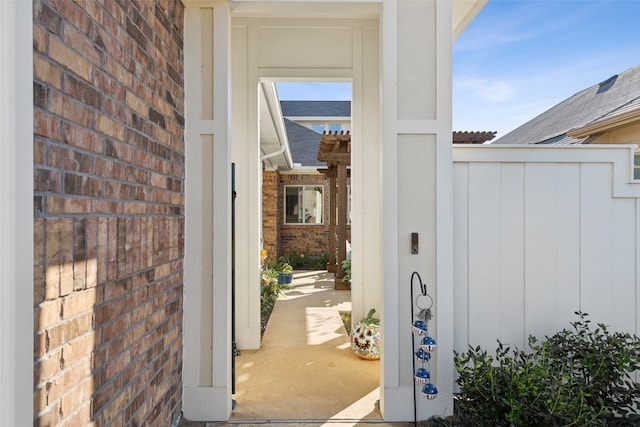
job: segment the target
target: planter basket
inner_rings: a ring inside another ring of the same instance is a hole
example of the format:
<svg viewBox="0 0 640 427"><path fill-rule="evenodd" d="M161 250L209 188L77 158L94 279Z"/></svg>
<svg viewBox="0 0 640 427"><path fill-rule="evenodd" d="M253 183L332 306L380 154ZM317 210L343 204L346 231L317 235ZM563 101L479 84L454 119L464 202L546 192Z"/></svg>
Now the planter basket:
<svg viewBox="0 0 640 427"><path fill-rule="evenodd" d="M291 284L292 283L293 273L278 273L277 277L278 281L278 284L285 285Z"/></svg>

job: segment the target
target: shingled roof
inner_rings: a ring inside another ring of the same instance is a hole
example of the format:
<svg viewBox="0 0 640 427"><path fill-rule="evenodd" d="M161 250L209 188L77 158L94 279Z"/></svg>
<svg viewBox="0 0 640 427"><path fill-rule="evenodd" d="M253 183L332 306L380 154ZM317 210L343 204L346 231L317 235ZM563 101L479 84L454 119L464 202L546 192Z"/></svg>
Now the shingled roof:
<svg viewBox="0 0 640 427"><path fill-rule="evenodd" d="M640 64L599 83L579 92L493 142L493 144L571 144L588 143L588 138L577 138L567 135L568 131L629 111L629 109L640 108Z"/></svg>
<svg viewBox="0 0 640 427"><path fill-rule="evenodd" d="M321 134L290 119L298 117L350 117L351 101L280 101L291 154L293 163L306 167L320 168L326 166L326 162L322 162L317 159L317 154L322 138ZM480 144L484 143L495 137L496 132L480 131L482 132L453 132L453 143Z"/></svg>
<svg viewBox="0 0 640 427"><path fill-rule="evenodd" d="M351 101L280 101L282 112L284 117L351 117Z"/></svg>
<svg viewBox="0 0 640 427"><path fill-rule="evenodd" d="M284 121L289 142L289 146L293 162L306 167L326 167L326 162L320 162L317 158L318 147L320 146L322 135L310 129L291 120L285 118Z"/></svg>

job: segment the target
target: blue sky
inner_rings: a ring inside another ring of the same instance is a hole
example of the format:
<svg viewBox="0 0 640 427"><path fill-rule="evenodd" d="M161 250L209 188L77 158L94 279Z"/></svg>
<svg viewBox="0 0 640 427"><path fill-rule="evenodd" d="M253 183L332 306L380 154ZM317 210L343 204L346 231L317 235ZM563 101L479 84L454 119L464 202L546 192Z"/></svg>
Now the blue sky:
<svg viewBox="0 0 640 427"><path fill-rule="evenodd" d="M640 0L491 0L453 45L453 129L461 131L485 130L498 132L498 137L526 122L561 101L586 88L640 63ZM325 84L318 86L297 83L277 85L280 99L327 100L350 100L350 84Z"/></svg>
<svg viewBox="0 0 640 427"><path fill-rule="evenodd" d="M498 137L526 122L572 95L611 76L640 63L640 0L491 0L457 40L453 48L453 130L490 130L498 132Z"/></svg>

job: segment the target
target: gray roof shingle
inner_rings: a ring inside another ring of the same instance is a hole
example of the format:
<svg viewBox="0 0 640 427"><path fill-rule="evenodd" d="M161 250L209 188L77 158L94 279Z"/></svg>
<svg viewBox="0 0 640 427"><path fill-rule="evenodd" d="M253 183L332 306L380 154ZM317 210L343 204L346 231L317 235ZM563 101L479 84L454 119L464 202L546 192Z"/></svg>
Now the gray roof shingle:
<svg viewBox="0 0 640 427"><path fill-rule="evenodd" d="M289 146L293 162L308 167L326 167L326 162L321 162L317 160L317 155L322 136L320 133L314 131L291 120L285 118L284 120L289 142Z"/></svg>
<svg viewBox="0 0 640 427"><path fill-rule="evenodd" d="M569 130L589 124L606 117L611 117L638 106L640 95L640 64L631 68L604 81L579 92L493 142L493 144L573 144L585 142L585 140L573 138L566 135Z"/></svg>
<svg viewBox="0 0 640 427"><path fill-rule="evenodd" d="M351 117L351 101L281 101L281 108L284 117Z"/></svg>

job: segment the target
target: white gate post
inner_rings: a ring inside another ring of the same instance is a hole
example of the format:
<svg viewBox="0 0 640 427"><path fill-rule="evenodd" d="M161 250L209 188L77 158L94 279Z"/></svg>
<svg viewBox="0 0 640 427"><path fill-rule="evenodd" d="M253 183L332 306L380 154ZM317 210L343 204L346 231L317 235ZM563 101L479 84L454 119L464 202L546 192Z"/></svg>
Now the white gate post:
<svg viewBox="0 0 640 427"><path fill-rule="evenodd" d="M231 21L228 2L215 1L185 1L185 113L186 125L185 132L186 172L184 308L184 347L183 380L184 384L183 405L185 418L196 421L226 421L231 413L231 308L231 221L230 92L230 35Z"/></svg>
<svg viewBox="0 0 640 427"><path fill-rule="evenodd" d="M451 67L452 24L450 1L425 2L397 0L384 0L382 12L382 130L384 290L383 337L384 342L381 408L386 421L406 421L413 418L413 397L414 385L412 364L411 305L411 276L414 271L418 272L434 299L434 317L429 326L429 331L438 342L436 357L430 362L432 380L440 390L436 400L426 401L417 389L418 419L451 413L453 408L453 337L452 250ZM419 233L419 254L411 255L410 246L412 232Z"/></svg>
<svg viewBox="0 0 640 427"><path fill-rule="evenodd" d="M33 261L34 257L33 240L33 35L32 1L1 1L0 6L0 107L0 289L2 293L0 297L0 426L15 426L30 423L33 418Z"/></svg>

